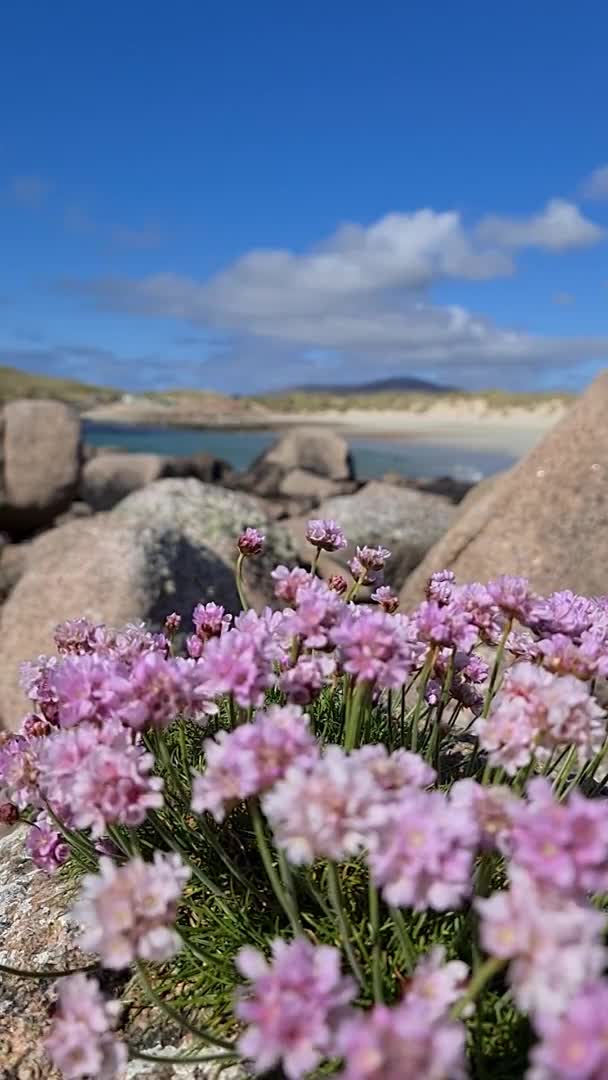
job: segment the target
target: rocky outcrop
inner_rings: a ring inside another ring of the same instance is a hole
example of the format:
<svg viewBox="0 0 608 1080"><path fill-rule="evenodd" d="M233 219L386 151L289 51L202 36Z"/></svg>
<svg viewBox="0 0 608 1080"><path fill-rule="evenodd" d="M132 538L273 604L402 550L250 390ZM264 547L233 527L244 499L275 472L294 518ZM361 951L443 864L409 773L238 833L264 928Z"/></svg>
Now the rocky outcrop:
<svg viewBox="0 0 608 1080"><path fill-rule="evenodd" d="M277 562L294 562L294 548L286 529L267 520L252 497L206 485L194 479L163 479L124 499L113 511L59 527L35 539L30 546L26 570L13 589L0 614L1 663L0 668L0 714L6 727L17 725L27 704L17 682L20 662L53 651L53 631L58 622L80 616L115 626L142 619L159 626L170 611L178 611L187 623L196 602L214 599L233 612L240 608L234 577L236 538L246 525L258 526L267 536L266 554L247 563L246 578L250 601L259 607L273 598L270 571Z"/></svg>
<svg viewBox="0 0 608 1080"><path fill-rule="evenodd" d="M355 487L352 461L346 440L340 436L326 429L306 428L296 428L281 436L272 447L257 458L245 473L236 475L229 480L230 486L252 492L261 497L294 500L302 512L314 507L322 500L332 495L351 492Z"/></svg>
<svg viewBox="0 0 608 1080"><path fill-rule="evenodd" d="M448 500L442 497L418 492L408 488L395 487L379 481L371 481L353 495L335 497L323 502L315 511L315 517L335 519L343 529L349 541L349 547L343 551L332 553L331 560L325 560L330 572L334 572L336 561L344 565L353 556L356 545L383 545L391 550L392 558L387 562L385 575L387 583L399 588L407 576L450 525L455 511ZM297 548L302 555L307 551L310 559L310 547L303 544L305 521L300 521L299 525L292 525L295 535L301 538Z"/></svg>
<svg viewBox="0 0 608 1080"><path fill-rule="evenodd" d="M96 511L110 510L125 497L159 479L167 477L184 478L193 477L206 483L218 483L230 473L230 466L206 452L190 457L168 457L152 453L116 452L97 454L85 463L80 482L80 498Z"/></svg>
<svg viewBox="0 0 608 1080"><path fill-rule="evenodd" d="M418 602L430 573L445 567L453 569L460 581L486 580L503 573L527 576L540 592L569 588L587 595L608 593L608 427L605 422L608 409L608 372L603 373L534 450L482 492L467 497L471 500L442 540L433 547L406 584L402 595L406 605Z"/></svg>
<svg viewBox="0 0 608 1080"><path fill-rule="evenodd" d="M0 963L26 970L71 970L88 962L76 947L77 929L69 914L76 887L62 875L50 878L35 868L24 851L24 830L20 828L0 841ZM0 979L0 1080L61 1080L61 1076L46 1056L43 1043L56 1002L56 979L23 979L1 973ZM136 984L121 976L112 979L117 992L128 1007L124 1010L122 1035L139 1048L153 1054L184 1053L188 1044L177 1026L140 998ZM218 1075L207 1065L161 1065L134 1060L128 1064L123 1080L204 1080ZM238 1066L221 1072L225 1080L244 1080L245 1074Z"/></svg>
<svg viewBox="0 0 608 1080"><path fill-rule="evenodd" d="M16 400L5 405L2 411L0 465L0 529L15 537L23 536L48 525L69 506L76 494L80 465L80 419L73 409L57 401L33 400Z"/></svg>

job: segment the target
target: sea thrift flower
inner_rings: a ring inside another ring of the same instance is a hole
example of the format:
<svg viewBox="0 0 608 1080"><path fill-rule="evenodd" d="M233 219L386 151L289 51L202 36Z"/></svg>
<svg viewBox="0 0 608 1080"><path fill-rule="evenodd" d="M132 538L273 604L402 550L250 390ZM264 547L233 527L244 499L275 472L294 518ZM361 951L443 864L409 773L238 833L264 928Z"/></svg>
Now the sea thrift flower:
<svg viewBox="0 0 608 1080"><path fill-rule="evenodd" d="M333 520L325 520L313 519L308 521L306 531L306 539L312 545L322 550L331 552L345 548L347 545L347 540L340 526Z"/></svg>
<svg viewBox="0 0 608 1080"><path fill-rule="evenodd" d="M171 638L177 634L181 626L182 618L178 613L174 612L166 617L164 624L164 630L166 635Z"/></svg>
<svg viewBox="0 0 608 1080"><path fill-rule="evenodd" d="M127 1046L112 1033L121 1010L119 1002L105 999L101 994L97 980L87 977L83 974L76 974L59 981L59 998L58 1007L53 1020L51 1033L45 1041L45 1046L54 1065L67 1080L89 1077L94 1077L98 1080L115 1080L127 1065Z"/></svg>
<svg viewBox="0 0 608 1080"><path fill-rule="evenodd" d="M488 583L487 590L491 598L498 608L510 619L516 618L521 622L525 623L533 606L535 598L530 588L528 580L522 577L503 575Z"/></svg>
<svg viewBox="0 0 608 1080"><path fill-rule="evenodd" d="M449 603L452 596L453 588L455 584L455 575L453 571L447 570L444 570L433 573L427 583L425 590L427 600L431 600L443 605Z"/></svg>
<svg viewBox="0 0 608 1080"><path fill-rule="evenodd" d="M310 573L300 567L289 569L283 565L279 565L272 571L271 576L275 583L274 592L276 597L291 605L295 604L299 589L311 585L313 579Z"/></svg>
<svg viewBox="0 0 608 1080"><path fill-rule="evenodd" d="M57 626L54 632L54 640L59 653L65 655L80 655L94 652L99 642L101 633L106 628L102 625L94 624L84 617L79 619L69 620Z"/></svg>
<svg viewBox="0 0 608 1080"><path fill-rule="evenodd" d="M101 857L99 864L99 875L85 875L79 900L74 909L74 916L84 929L79 943L85 951L97 953L105 967L116 970L124 969L136 959L161 963L174 956L180 949L180 938L172 927L183 886L191 875L177 854L164 855L156 850L153 863L146 863L138 856L121 866L116 866L109 858Z"/></svg>
<svg viewBox="0 0 608 1080"><path fill-rule="evenodd" d="M384 611L390 614L394 613L397 609L399 605L399 598L392 590L389 586L381 586L372 594L371 599L375 601Z"/></svg>
<svg viewBox="0 0 608 1080"><path fill-rule="evenodd" d="M579 759L582 763L592 757L601 747L605 733L605 722L602 710L589 693L587 686L572 676L556 676L528 662L515 664L507 673L501 689L494 700L488 720L477 720L476 728L481 748L488 752L490 764L503 766L509 775L513 775L534 758L544 761L552 750L572 745L577 747Z"/></svg>
<svg viewBox="0 0 608 1080"><path fill-rule="evenodd" d="M402 616L390 616L380 610L344 608L342 618L329 635L337 650L337 657L344 671L354 676L357 682L369 682L383 688L397 688L404 684L415 669L421 650L411 638L408 620Z"/></svg>
<svg viewBox="0 0 608 1080"><path fill-rule="evenodd" d="M330 641L330 631L344 611L344 606L335 592L331 591L322 581L316 579L309 587L298 591L294 613L285 625L288 627L290 636L300 638L303 646L312 649L325 649Z"/></svg>
<svg viewBox="0 0 608 1080"><path fill-rule="evenodd" d="M563 634L575 641L580 640L581 635L593 625L596 609L594 602L569 590L552 593L548 598L536 597L528 616L527 623L540 637L547 637L556 634Z"/></svg>
<svg viewBox="0 0 608 1080"><path fill-rule="evenodd" d="M515 1000L520 1009L533 1015L549 1013L556 1014L564 1010L575 993L589 980L601 974L608 955L602 941L606 920L605 914L551 890L540 888L524 870L512 866L510 871L511 887L494 893L488 898L477 898L474 903L480 917L480 938L484 950L491 955L509 962L509 979Z"/></svg>
<svg viewBox="0 0 608 1080"><path fill-rule="evenodd" d="M328 580L328 588L339 595L343 595L348 589L348 582L341 574L334 574Z"/></svg>
<svg viewBox="0 0 608 1080"><path fill-rule="evenodd" d="M285 775L263 798L262 804L278 845L284 848L289 859L294 865L310 864L318 857L326 857L338 861L347 856L356 854L365 846L368 829L367 816L371 800L378 789L370 771L359 767L340 747L331 745L326 748L324 755L312 764L297 762L288 769Z"/></svg>
<svg viewBox="0 0 608 1080"><path fill-rule="evenodd" d="M452 598L454 605L467 615L470 621L476 626L483 641L493 645L498 645L504 629L505 617L497 605L486 587L478 582L454 588Z"/></svg>
<svg viewBox="0 0 608 1080"><path fill-rule="evenodd" d="M478 631L467 613L455 602L441 605L434 601L423 601L415 610L412 616L412 622L419 640L426 642L433 646L443 646L467 652L477 643Z"/></svg>
<svg viewBox="0 0 608 1080"><path fill-rule="evenodd" d="M390 1008L384 1005L375 1005L372 1009L355 1013L341 1025L337 1038L337 1054L344 1059L344 1068L336 1075L342 1080L462 1080L465 1076L465 1030L462 1024L442 1016L436 1019L423 1001L408 996L404 1002Z"/></svg>
<svg viewBox="0 0 608 1080"><path fill-rule="evenodd" d="M250 610L237 618L232 629L207 642L201 661L196 665L209 697L216 697L222 694L230 694L242 708L258 707L263 704L265 691L275 682L274 664L281 661L285 655L280 633L284 625L283 613L267 610L260 616Z"/></svg>
<svg viewBox="0 0 608 1080"><path fill-rule="evenodd" d="M126 700L132 697L133 690L129 680L129 670L126 665L112 656L82 654L70 656L64 659L48 672L48 685L53 695L58 720L62 728L72 727L84 721L101 722L116 714Z"/></svg>
<svg viewBox="0 0 608 1080"><path fill-rule="evenodd" d="M581 636L580 643L575 643L569 636L557 634L537 642L536 647L537 653L542 659L543 666L553 672L560 674L570 674L582 680L608 676L608 649L605 643L586 630Z"/></svg>
<svg viewBox="0 0 608 1080"><path fill-rule="evenodd" d="M38 739L28 739L21 735L11 735L0 732L0 795L19 809L40 805L39 784L38 754L41 743Z"/></svg>
<svg viewBox="0 0 608 1080"><path fill-rule="evenodd" d="M238 1044L241 1054L252 1062L255 1073L260 1075L280 1063L289 1080L297 1080L307 1074L333 1053L334 1030L356 993L353 981L340 972L341 955L338 950L329 946L315 946L304 937L289 943L277 938L272 944L272 959L268 962L260 952L250 947L242 948L237 957L237 967L251 985L239 993L235 1008L236 1016L248 1025Z"/></svg>
<svg viewBox="0 0 608 1080"><path fill-rule="evenodd" d="M453 804L467 810L473 817L479 831L481 847L487 851L497 849L504 854L508 852L514 817L521 802L509 787L498 785L482 785L472 779L463 779L455 782L450 791L450 798Z"/></svg>
<svg viewBox="0 0 608 1080"><path fill-rule="evenodd" d="M574 996L561 1016L540 1013L535 1019L535 1028L541 1040L532 1048L529 1068L526 1074L527 1080L601 1080L608 1075L608 982L602 978L587 984Z"/></svg>
<svg viewBox="0 0 608 1080"><path fill-rule="evenodd" d="M37 661L23 663L20 667L20 684L28 698L34 702L36 711L40 713L52 724L57 724L58 720L57 699L51 680L52 675L60 660L56 657L39 656Z"/></svg>
<svg viewBox="0 0 608 1080"><path fill-rule="evenodd" d="M329 683L335 671L335 662L332 657L304 655L300 657L294 666L286 670L282 675L279 682L280 688L290 702L299 705L307 705L312 701L321 689Z"/></svg>
<svg viewBox="0 0 608 1080"><path fill-rule="evenodd" d="M188 665L178 659L168 658L155 651L141 656L135 664L129 676L129 692L119 710L119 714L126 724L138 730L153 728L160 729L168 727L180 713L190 713L194 707L191 682L192 670Z"/></svg>
<svg viewBox="0 0 608 1080"><path fill-rule="evenodd" d="M224 607L213 602L205 604L196 604L192 614L192 619L196 634L203 642L211 638L220 636L224 631L229 629L232 622L232 615L226 613Z"/></svg>
<svg viewBox="0 0 608 1080"><path fill-rule="evenodd" d="M541 658L538 639L528 631L513 630L508 636L506 643L506 648L516 659L534 662Z"/></svg>
<svg viewBox="0 0 608 1080"><path fill-rule="evenodd" d="M298 706L293 705L285 707L272 706L265 712L257 713L253 722L242 724L230 732L223 731L205 742L206 768L204 774L194 776L192 806L196 813L209 811L219 822L236 803L251 796L262 793L284 776L289 766L295 762L312 762L319 756L318 744L309 729L309 718Z"/></svg>
<svg viewBox="0 0 608 1080"><path fill-rule="evenodd" d="M380 578L386 562L391 556L390 550L380 547L373 548L365 546L356 548L355 556L348 562L348 566L354 579L360 584L368 586L376 583Z"/></svg>
<svg viewBox="0 0 608 1080"><path fill-rule="evenodd" d="M257 528L251 527L247 527L239 537L238 542L238 549L243 556L253 556L261 554L264 549L266 537Z"/></svg>
<svg viewBox="0 0 608 1080"><path fill-rule="evenodd" d="M432 784L436 777L436 771L419 755L400 748L390 753L383 744L368 744L350 753L350 760L356 768L364 769L370 774L376 789L372 802L390 805L398 794L412 787L423 788Z"/></svg>
<svg viewBox="0 0 608 1080"><path fill-rule="evenodd" d="M464 962L457 960L445 961L445 949L441 946L436 946L418 961L415 971L407 986L407 1003L419 1002L424 1008L429 1019L437 1020L446 1015L451 1006L462 996L469 974L469 968Z"/></svg>
<svg viewBox="0 0 608 1080"><path fill-rule="evenodd" d="M550 782L539 776L527 786L528 802L518 801L513 817L510 839L511 856L514 863L522 867L541 886L553 887L561 894L581 899L588 894L608 892L608 814L603 800L586 798L576 790L570 795L567 802L559 802L554 798Z"/></svg>
<svg viewBox="0 0 608 1080"><path fill-rule="evenodd" d="M11 826L15 824L19 819L19 810L10 802L0 802L0 824Z"/></svg>
<svg viewBox="0 0 608 1080"><path fill-rule="evenodd" d="M57 871L70 857L70 848L56 828L46 813L41 813L29 829L26 841L26 849L35 865L46 873L51 874Z"/></svg>
<svg viewBox="0 0 608 1080"><path fill-rule="evenodd" d="M22 722L18 733L28 739L33 738L42 738L49 734L56 728L43 717L31 712L25 716Z"/></svg>
<svg viewBox="0 0 608 1080"><path fill-rule="evenodd" d="M118 823L131 828L144 822L148 810L162 807L162 778L151 775L155 758L135 741L132 732L116 721L107 721L100 727L84 723L73 729L58 732L46 739L41 751L39 761L41 790L52 805L61 806L61 816L73 827L81 829L90 828L94 838L100 837L110 824Z"/></svg>
<svg viewBox="0 0 608 1080"><path fill-rule="evenodd" d="M428 907L441 911L458 908L471 891L471 877L474 857L478 841L478 833L474 818L468 809L440 792L411 789L401 794L386 810L374 836L368 858L371 873L387 903L422 910Z"/></svg>

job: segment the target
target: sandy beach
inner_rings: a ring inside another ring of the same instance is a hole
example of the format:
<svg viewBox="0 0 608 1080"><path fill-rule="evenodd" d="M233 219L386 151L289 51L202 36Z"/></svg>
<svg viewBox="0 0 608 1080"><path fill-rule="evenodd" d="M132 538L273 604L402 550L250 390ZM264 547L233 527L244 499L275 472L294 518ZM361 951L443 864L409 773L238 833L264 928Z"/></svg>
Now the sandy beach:
<svg viewBox="0 0 608 1080"><path fill-rule="evenodd" d="M220 409L213 412L190 406L185 402L178 406L162 404L144 399L122 401L97 407L84 413L84 418L102 423L130 426L148 425L153 426L251 430L300 426L328 426L344 435L387 440L428 439L438 443L505 450L519 456L533 446L565 414L567 407L561 400L498 409L491 407L484 399L459 399L443 398L423 409L399 410L373 408L295 412L276 412L269 409L242 404L225 412Z"/></svg>

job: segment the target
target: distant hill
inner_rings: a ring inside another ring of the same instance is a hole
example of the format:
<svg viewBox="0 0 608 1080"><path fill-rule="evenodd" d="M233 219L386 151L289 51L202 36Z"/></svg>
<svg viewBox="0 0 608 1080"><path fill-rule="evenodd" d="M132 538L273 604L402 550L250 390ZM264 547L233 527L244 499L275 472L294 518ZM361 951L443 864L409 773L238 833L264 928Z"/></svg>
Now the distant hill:
<svg viewBox="0 0 608 1080"><path fill-rule="evenodd" d="M360 383L334 384L308 384L267 392L263 397L282 396L297 393L332 394L342 396L382 393L393 391L398 393L407 392L435 394L441 394L458 392L457 388L411 376L395 376L383 379Z"/></svg>
<svg viewBox="0 0 608 1080"><path fill-rule="evenodd" d="M111 388L92 385L75 380L57 378L28 372L8 366L0 366L0 404L19 398L42 398L60 400L78 407L86 407L114 401L121 397L121 393Z"/></svg>

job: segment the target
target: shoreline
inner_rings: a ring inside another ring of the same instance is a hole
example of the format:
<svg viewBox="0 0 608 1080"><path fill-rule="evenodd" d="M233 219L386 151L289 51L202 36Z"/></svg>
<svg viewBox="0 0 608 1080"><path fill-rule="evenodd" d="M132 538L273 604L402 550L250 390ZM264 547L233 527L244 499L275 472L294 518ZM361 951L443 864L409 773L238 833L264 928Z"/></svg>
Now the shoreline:
<svg viewBox="0 0 608 1080"><path fill-rule="evenodd" d="M406 443L414 441L508 451L520 455L536 444L552 426L566 414L567 406L555 404L538 405L528 409L517 407L501 410L488 408L485 402L474 401L467 404L439 402L424 410L351 409L341 412L329 410L301 413L264 412L253 415L217 414L213 416L170 410L129 405L104 406L82 412L82 420L114 428L118 435L121 430L146 429L243 432L266 431L284 431L294 427L328 427L347 438L379 442Z"/></svg>

